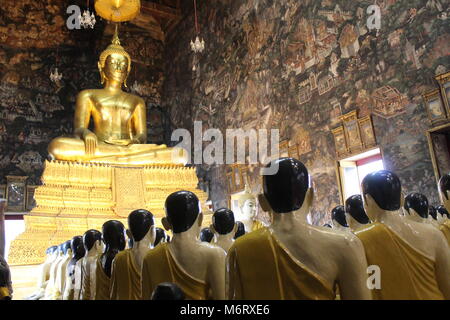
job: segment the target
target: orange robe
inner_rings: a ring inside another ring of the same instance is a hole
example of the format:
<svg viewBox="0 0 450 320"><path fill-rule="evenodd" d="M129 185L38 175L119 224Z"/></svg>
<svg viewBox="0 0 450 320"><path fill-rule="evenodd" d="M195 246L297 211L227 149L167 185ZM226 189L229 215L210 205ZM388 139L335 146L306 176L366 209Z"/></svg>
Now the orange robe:
<svg viewBox="0 0 450 320"><path fill-rule="evenodd" d="M113 260L111 282L111 300L140 300L140 293L141 273L136 266L131 248L118 253Z"/></svg>
<svg viewBox="0 0 450 320"><path fill-rule="evenodd" d="M96 278L95 281L96 285L95 286L94 300L110 300L110 279L106 274L103 269L100 262L100 256L97 260L97 263L95 273Z"/></svg>
<svg viewBox="0 0 450 320"><path fill-rule="evenodd" d="M443 233L446 238L449 245L450 247L450 220L446 220L443 224L439 225L439 228L442 233Z"/></svg>
<svg viewBox="0 0 450 320"><path fill-rule="evenodd" d="M373 223L355 233L363 244L365 251L368 265L375 265L379 266L381 274L381 289L371 289L373 300L441 300L445 298L439 288L435 274L435 262L412 247L400 237L382 223Z"/></svg>
<svg viewBox="0 0 450 320"><path fill-rule="evenodd" d="M336 298L333 288L321 276L310 270L290 254L282 244L272 234L268 228L264 227L238 238L228 252L227 261L229 280L229 296L233 299L258 300L292 300L296 299L319 300L331 300Z"/></svg>
<svg viewBox="0 0 450 320"><path fill-rule="evenodd" d="M184 271L182 267L177 264L169 250L168 243L161 243L150 251L146 256L143 262L141 286L142 290L142 298L148 301L157 285L163 282L169 282L177 284L184 293L187 300L205 300L210 298L210 289L206 282L194 278Z"/></svg>

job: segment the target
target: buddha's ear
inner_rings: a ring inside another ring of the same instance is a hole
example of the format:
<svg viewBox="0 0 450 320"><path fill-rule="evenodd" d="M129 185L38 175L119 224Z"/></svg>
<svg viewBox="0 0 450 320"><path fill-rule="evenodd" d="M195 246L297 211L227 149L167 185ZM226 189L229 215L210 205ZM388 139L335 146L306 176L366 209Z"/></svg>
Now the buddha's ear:
<svg viewBox="0 0 450 320"><path fill-rule="evenodd" d="M163 217L161 220L161 222L165 230L168 231L172 230L172 226L168 219L166 218L168 217Z"/></svg>
<svg viewBox="0 0 450 320"><path fill-rule="evenodd" d="M101 65L100 62L97 62L98 69L100 74L100 79L101 77L100 81L102 85L103 84L105 80L105 78L103 70Z"/></svg>
<svg viewBox="0 0 450 320"><path fill-rule="evenodd" d="M258 200L261 207L265 212L270 212L271 210L271 208L264 194L259 194L258 196Z"/></svg>

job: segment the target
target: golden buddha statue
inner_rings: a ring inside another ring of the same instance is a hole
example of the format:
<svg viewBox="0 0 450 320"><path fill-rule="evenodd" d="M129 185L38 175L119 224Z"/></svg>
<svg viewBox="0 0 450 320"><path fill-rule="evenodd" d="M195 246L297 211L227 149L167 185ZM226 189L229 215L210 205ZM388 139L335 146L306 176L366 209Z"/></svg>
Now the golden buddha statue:
<svg viewBox="0 0 450 320"><path fill-rule="evenodd" d="M56 137L50 144L48 148L49 153L52 158L58 160L89 162L98 162L112 164L144 165L153 164L187 164L187 153L182 148L169 148L165 145L147 144L146 107L144 100L138 96L122 91L122 85L126 86L126 81L131 68L131 57L120 44L116 27L112 42L100 55L98 67L104 89L85 89L77 95L74 124L74 137ZM88 129L92 117L94 127L93 131Z"/></svg>

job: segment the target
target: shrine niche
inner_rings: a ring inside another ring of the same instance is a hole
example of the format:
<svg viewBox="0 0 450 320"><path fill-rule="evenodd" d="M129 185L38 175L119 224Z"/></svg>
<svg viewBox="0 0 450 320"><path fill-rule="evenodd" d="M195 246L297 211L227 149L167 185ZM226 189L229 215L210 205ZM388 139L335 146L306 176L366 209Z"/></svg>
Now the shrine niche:
<svg viewBox="0 0 450 320"><path fill-rule="evenodd" d="M342 116L339 118L342 124L336 128L331 130L334 138L336 150L336 154L338 158L342 158L371 149L377 146L372 120L370 115L360 118L357 117L357 112L356 110Z"/></svg>

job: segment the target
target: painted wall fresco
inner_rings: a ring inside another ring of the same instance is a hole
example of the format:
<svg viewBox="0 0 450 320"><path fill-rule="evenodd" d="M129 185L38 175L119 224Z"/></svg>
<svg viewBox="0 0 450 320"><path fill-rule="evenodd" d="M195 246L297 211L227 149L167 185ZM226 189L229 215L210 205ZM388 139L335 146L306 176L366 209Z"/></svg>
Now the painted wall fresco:
<svg viewBox="0 0 450 320"><path fill-rule="evenodd" d="M381 8L381 31L368 31L366 9L374 1L252 0L235 1L227 0L212 0L198 5L201 34L206 43L205 53L196 56L189 50L188 41L195 36L193 14L182 21L175 31L176 36L165 48L167 78L164 85L163 106L171 110L171 116L175 126L192 129L193 120L201 120L217 128L280 128L281 139L297 140L306 146L300 157L312 174L316 190L312 221L318 224L328 220L330 211L339 201L335 164L335 148L331 130L337 126L339 116L356 109L360 117L372 113L377 140L383 152L385 166L399 174L406 192L419 191L427 195L433 204L439 200L424 131L430 127L421 97L422 93L437 86L433 81L434 75L444 72L450 68L450 37L448 28L449 2L440 0L381 0L376 2ZM226 188L224 167L203 167L202 171L211 191L211 196L215 208L226 205ZM255 192L261 192L257 167L250 169L251 188ZM208 114L208 108L215 108L215 114Z"/></svg>
<svg viewBox="0 0 450 320"><path fill-rule="evenodd" d="M47 146L51 139L58 136L71 134L76 94L83 89L100 87L97 60L100 52L110 43L111 35L104 35L105 21L98 21L94 29L68 30L66 26L66 8L68 4L57 0L43 1L17 0L19 1L5 1L0 8L0 144L0 184L6 183L5 175L16 175L29 176L28 184L38 184L43 168L43 164L48 155ZM144 31L126 25L120 33L122 44L133 58L132 70L128 80L129 90L143 97L147 103L149 135L149 142L162 143L167 140L167 113L160 106L162 84L164 79L162 64L163 44L148 37ZM49 74L56 66L63 75L62 81L56 84L50 81ZM83 10L86 5L86 1L74 1L70 4L79 4Z"/></svg>

